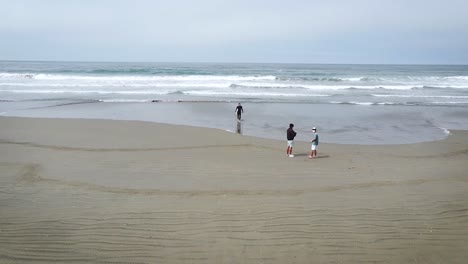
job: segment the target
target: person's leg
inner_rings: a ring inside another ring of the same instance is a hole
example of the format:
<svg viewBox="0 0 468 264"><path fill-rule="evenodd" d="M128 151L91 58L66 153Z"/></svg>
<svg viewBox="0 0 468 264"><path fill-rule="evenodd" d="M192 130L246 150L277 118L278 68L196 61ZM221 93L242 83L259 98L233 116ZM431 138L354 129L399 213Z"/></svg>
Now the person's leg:
<svg viewBox="0 0 468 264"><path fill-rule="evenodd" d="M313 145L312 144L310 153L309 158L314 158L315 156L314 155L315 149L315 145Z"/></svg>
<svg viewBox="0 0 468 264"><path fill-rule="evenodd" d="M289 147L290 145L289 152L289 157L290 157L294 156L292 154L294 141L292 140L290 141L289 142Z"/></svg>
<svg viewBox="0 0 468 264"><path fill-rule="evenodd" d="M237 115L237 119L240 120L241 120L241 114L239 112Z"/></svg>
<svg viewBox="0 0 468 264"><path fill-rule="evenodd" d="M288 141L287 155L292 155L293 143L293 141L289 140Z"/></svg>

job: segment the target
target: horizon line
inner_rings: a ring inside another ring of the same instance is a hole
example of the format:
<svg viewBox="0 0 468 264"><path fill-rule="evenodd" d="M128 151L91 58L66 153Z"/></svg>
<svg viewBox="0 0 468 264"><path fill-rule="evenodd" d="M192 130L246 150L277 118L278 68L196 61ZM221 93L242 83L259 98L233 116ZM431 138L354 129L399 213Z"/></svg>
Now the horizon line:
<svg viewBox="0 0 468 264"><path fill-rule="evenodd" d="M426 64L422 63L338 63L316 62L246 62L208 61L131 61L119 60L111 61L101 60L103 61L95 60L22 60L0 59L0 62L43 62L58 63L62 62L79 63L154 63L169 64L173 63L190 64L274 64L307 65L364 65L399 66L468 66L468 64L457 64L435 63L430 63Z"/></svg>

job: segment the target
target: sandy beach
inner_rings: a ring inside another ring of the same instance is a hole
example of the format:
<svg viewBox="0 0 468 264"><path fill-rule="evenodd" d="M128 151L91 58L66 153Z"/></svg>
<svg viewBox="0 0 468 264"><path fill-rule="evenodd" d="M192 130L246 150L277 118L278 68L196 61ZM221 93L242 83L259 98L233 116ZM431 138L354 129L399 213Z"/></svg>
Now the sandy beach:
<svg viewBox="0 0 468 264"><path fill-rule="evenodd" d="M243 136L221 130L133 121L23 118L0 117L0 263L312 263L465 263L468 258L468 131L452 131L446 140L405 145L357 145L321 144L318 151L319 157L313 160L307 158L310 145L306 142L296 142L293 159L285 156L286 142Z"/></svg>

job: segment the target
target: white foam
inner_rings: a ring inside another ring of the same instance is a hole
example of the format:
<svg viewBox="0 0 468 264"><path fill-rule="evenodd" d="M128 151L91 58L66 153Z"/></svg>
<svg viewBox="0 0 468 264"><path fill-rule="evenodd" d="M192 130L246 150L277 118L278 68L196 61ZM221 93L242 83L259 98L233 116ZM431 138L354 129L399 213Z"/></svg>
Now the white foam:
<svg viewBox="0 0 468 264"><path fill-rule="evenodd" d="M198 90L192 90L190 91L184 91L183 94L191 95L208 96L232 96L255 97L326 97L331 95L318 94L296 93L285 93L263 92L254 92L232 91L220 91Z"/></svg>
<svg viewBox="0 0 468 264"><path fill-rule="evenodd" d="M230 87L235 89L248 88L290 88L316 90L336 90L359 89L366 89L370 90L375 89L404 90L409 90L416 87L412 86L357 86L319 85L290 84L268 83L232 83L228 82L212 83L208 82L192 83L188 82L172 83L165 83L151 82L143 83L121 82L84 83L20 83L14 82L10 83L1 82L0 86L5 86L12 87L16 86L21 87L215 87L226 88Z"/></svg>
<svg viewBox="0 0 468 264"><path fill-rule="evenodd" d="M361 81L364 77L351 77L347 78L339 78L344 81L357 82Z"/></svg>
<svg viewBox="0 0 468 264"><path fill-rule="evenodd" d="M107 91L103 90L0 90L4 92L16 93L20 93L43 94L65 94L69 93L74 94L126 94L128 95L135 94L146 95L144 94L153 95L164 95L170 93L172 93L172 91L156 91L152 90L134 91L125 91L111 90Z"/></svg>
<svg viewBox="0 0 468 264"><path fill-rule="evenodd" d="M395 105L398 103L392 102L379 102L374 104L378 105Z"/></svg>
<svg viewBox="0 0 468 264"><path fill-rule="evenodd" d="M282 84L280 83L268 83L262 82L264 83L243 83L235 84L236 86L249 88L299 88L313 90L337 90L360 89L364 89L368 90L377 89L400 90L410 90L414 88L423 88L423 86L405 85L384 85L380 86L370 85L351 85L353 86L347 85L312 85L297 83Z"/></svg>
<svg viewBox="0 0 468 264"><path fill-rule="evenodd" d="M397 94L393 95L387 94L371 94L372 96L377 97L391 97L410 98L440 98L459 99L468 99L468 96L460 96L442 95L403 95Z"/></svg>
<svg viewBox="0 0 468 264"><path fill-rule="evenodd" d="M75 83L0 83L0 86L4 86L13 87L17 86L20 87L214 87L227 88L231 86L231 83L104 83L100 84L90 83L83 84Z"/></svg>
<svg viewBox="0 0 468 264"><path fill-rule="evenodd" d="M328 103L337 104L344 104L361 105L366 106L375 105L375 103L373 102L365 102L349 101L331 101Z"/></svg>
<svg viewBox="0 0 468 264"><path fill-rule="evenodd" d="M7 73L3 72L5 73L0 73L0 79L24 79L28 78L29 79L34 77L34 74L30 74L14 73Z"/></svg>
<svg viewBox="0 0 468 264"><path fill-rule="evenodd" d="M468 81L468 76L448 76L450 77L445 77L446 79L451 80L459 80Z"/></svg>
<svg viewBox="0 0 468 264"><path fill-rule="evenodd" d="M23 79L46 80L69 80L67 81L75 80L98 81L250 81L271 80L275 80L276 76L269 75L259 76L250 76L228 75L172 75L160 76L138 75L116 75L112 76L108 75L73 75L51 74L15 73L0 73L0 79Z"/></svg>
<svg viewBox="0 0 468 264"><path fill-rule="evenodd" d="M441 129L446 135L450 135L451 133L448 129L441 127L438 128Z"/></svg>
<svg viewBox="0 0 468 264"><path fill-rule="evenodd" d="M468 101L461 101L463 102L457 101L453 101L441 102L435 101L437 102L431 102L429 103L436 104L468 104Z"/></svg>
<svg viewBox="0 0 468 264"><path fill-rule="evenodd" d="M370 90L376 89L397 90L410 90L416 87L412 85L392 85L372 86L368 86L360 85L358 86L354 85L352 86L305 86L306 88L313 89L317 89L321 90L322 89L326 90L330 89L337 90L357 89Z"/></svg>
<svg viewBox="0 0 468 264"><path fill-rule="evenodd" d="M372 102L354 102L353 101L349 102L349 103L353 104L366 106L373 105L375 104Z"/></svg>
<svg viewBox="0 0 468 264"><path fill-rule="evenodd" d="M151 102L151 100L147 100L129 99L101 99L98 101L108 103L138 103Z"/></svg>

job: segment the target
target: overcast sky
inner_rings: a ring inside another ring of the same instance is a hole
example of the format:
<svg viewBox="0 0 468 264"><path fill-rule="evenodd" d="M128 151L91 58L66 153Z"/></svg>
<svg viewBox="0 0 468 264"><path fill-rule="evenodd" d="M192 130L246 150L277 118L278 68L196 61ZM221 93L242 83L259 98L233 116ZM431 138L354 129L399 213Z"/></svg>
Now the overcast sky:
<svg viewBox="0 0 468 264"><path fill-rule="evenodd" d="M226 0L169 0L165 1L151 0L0 0L0 60L62 60L85 61L142 61L165 62L276 62L299 63L366 63L455 64L468 64L468 0L462 0Z"/></svg>

